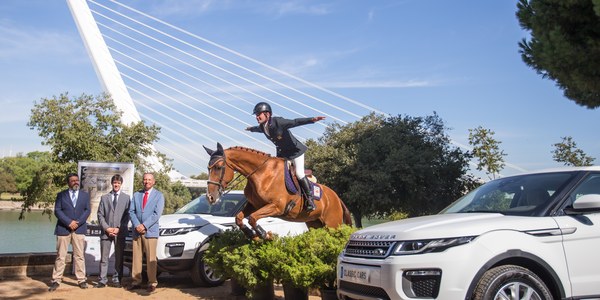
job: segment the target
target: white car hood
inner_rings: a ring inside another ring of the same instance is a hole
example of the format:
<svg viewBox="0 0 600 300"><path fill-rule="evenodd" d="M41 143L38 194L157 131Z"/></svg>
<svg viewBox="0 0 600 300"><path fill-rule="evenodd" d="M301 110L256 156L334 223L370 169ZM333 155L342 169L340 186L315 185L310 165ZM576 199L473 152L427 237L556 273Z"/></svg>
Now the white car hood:
<svg viewBox="0 0 600 300"><path fill-rule="evenodd" d="M455 213L453 214L443 214L418 217L384 223L368 227L358 231L352 235L351 239L374 240L411 240L437 238L444 238L464 236L477 236L490 231L505 230L523 231L558 228L556 222L550 217L537 217L507 216L495 213Z"/></svg>
<svg viewBox="0 0 600 300"><path fill-rule="evenodd" d="M160 228L182 228L189 227L204 226L210 223L213 224L226 224L235 222L233 217L223 217L215 216L207 214L169 214L161 216L159 220Z"/></svg>

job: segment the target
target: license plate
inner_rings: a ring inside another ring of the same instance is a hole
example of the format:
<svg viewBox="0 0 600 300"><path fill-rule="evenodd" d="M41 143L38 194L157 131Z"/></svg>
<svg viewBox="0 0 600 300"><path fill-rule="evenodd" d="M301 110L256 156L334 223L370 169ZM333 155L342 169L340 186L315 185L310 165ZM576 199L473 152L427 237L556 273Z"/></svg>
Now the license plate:
<svg viewBox="0 0 600 300"><path fill-rule="evenodd" d="M376 285L380 283L380 268L378 267L361 266L355 265L341 264L338 271L338 276L341 280L363 284Z"/></svg>

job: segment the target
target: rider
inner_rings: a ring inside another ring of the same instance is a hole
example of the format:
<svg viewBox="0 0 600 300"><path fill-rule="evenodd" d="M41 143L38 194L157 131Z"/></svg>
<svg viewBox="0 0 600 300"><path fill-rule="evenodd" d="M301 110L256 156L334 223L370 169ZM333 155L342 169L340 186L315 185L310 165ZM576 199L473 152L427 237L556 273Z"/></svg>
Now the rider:
<svg viewBox="0 0 600 300"><path fill-rule="evenodd" d="M308 148L295 138L292 134L289 129L294 127L317 122L326 119L322 116L310 118L287 119L280 117L272 117L272 113L271 106L265 102L260 102L254 106L253 112L259 125L245 128L247 131L264 133L267 138L276 145L276 157L281 157L289 160L293 160L295 165L296 175L307 200L306 210L309 212L315 209L312 193L310 189L309 179L304 175L304 153Z"/></svg>

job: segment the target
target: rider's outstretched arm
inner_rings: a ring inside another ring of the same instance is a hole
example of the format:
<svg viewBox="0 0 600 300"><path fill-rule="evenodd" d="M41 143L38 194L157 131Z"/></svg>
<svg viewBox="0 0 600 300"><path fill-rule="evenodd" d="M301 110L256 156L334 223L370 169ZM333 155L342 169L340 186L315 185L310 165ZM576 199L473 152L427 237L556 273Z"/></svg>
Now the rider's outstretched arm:
<svg viewBox="0 0 600 300"><path fill-rule="evenodd" d="M258 126L250 126L245 128L246 131L255 132L261 132L260 127Z"/></svg>

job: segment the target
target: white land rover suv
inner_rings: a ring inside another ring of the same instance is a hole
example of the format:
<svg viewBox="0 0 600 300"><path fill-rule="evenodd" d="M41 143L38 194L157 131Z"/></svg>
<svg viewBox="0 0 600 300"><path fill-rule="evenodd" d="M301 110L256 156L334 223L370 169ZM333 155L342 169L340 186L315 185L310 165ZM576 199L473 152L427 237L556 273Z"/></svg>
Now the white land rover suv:
<svg viewBox="0 0 600 300"><path fill-rule="evenodd" d="M158 271L172 273L191 272L191 278L196 285L205 286L219 286L225 279L218 276L203 262L203 252L208 246L211 239L220 232L237 226L233 218L245 205L247 200L241 191L232 191L223 195L219 203L211 206L207 201L205 195L196 198L173 214L164 215L159 219L160 233L157 246ZM304 223L290 222L275 218L262 218L258 223L266 230L281 236L300 234L308 230ZM131 234L126 243L124 258L124 264L131 269L132 253Z"/></svg>
<svg viewBox="0 0 600 300"><path fill-rule="evenodd" d="M337 273L338 295L340 299L530 299L600 299L600 262L598 255L600 248L600 166L549 170L502 178L488 182L464 196L436 215L412 218L368 227L353 234L338 260Z"/></svg>

